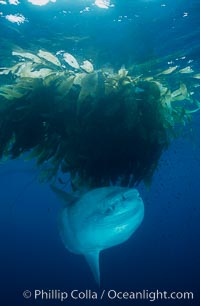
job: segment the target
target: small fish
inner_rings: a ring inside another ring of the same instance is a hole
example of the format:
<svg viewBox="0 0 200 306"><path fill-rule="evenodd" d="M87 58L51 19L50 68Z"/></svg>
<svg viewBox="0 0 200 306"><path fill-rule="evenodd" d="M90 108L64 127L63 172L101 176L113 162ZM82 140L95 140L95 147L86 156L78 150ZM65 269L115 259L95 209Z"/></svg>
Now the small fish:
<svg viewBox="0 0 200 306"><path fill-rule="evenodd" d="M64 61L69 65L75 69L80 69L80 67L78 63L78 62L75 57L68 53L64 53L63 56Z"/></svg>
<svg viewBox="0 0 200 306"><path fill-rule="evenodd" d="M51 53L46 51L39 50L38 54L37 55L41 58L42 58L51 63L57 66L61 67L61 64L57 57Z"/></svg>

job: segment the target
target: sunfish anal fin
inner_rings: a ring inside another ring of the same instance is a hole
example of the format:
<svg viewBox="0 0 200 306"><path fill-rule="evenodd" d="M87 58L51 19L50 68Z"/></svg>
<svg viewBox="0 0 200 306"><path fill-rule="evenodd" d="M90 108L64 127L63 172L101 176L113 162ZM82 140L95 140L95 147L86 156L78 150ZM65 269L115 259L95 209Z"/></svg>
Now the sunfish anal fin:
<svg viewBox="0 0 200 306"><path fill-rule="evenodd" d="M89 252L91 253L84 254L85 258L91 269L96 282L97 282L97 283L100 288L100 276L99 259L99 255L100 251L98 249L97 251Z"/></svg>

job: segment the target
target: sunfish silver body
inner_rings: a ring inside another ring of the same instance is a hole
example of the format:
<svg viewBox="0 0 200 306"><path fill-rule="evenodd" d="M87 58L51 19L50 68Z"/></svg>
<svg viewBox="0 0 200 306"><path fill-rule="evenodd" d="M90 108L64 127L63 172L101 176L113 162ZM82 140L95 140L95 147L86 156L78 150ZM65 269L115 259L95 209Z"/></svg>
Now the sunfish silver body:
<svg viewBox="0 0 200 306"><path fill-rule="evenodd" d="M82 254L86 259L92 271L97 283L100 284L99 254L103 250L122 243L129 239L142 222L144 215L144 205L138 191L134 189L119 187L104 187L95 189L86 193L81 197L74 197L53 186L52 189L63 201L64 205L60 213L59 220L59 230L61 238L66 248L71 252L78 254Z"/></svg>

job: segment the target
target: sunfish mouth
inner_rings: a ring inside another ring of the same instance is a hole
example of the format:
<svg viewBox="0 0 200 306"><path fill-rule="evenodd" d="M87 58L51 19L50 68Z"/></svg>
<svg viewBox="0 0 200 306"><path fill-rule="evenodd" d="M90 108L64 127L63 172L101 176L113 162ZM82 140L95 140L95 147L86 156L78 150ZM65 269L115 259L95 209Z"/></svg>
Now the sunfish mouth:
<svg viewBox="0 0 200 306"><path fill-rule="evenodd" d="M140 211L142 206L143 206L143 202L138 191L135 189L128 189L123 191L120 196L113 197L113 200L111 200L111 204L107 209L107 218L115 218L115 223L118 217L120 220L121 221L133 215L137 214L138 211Z"/></svg>

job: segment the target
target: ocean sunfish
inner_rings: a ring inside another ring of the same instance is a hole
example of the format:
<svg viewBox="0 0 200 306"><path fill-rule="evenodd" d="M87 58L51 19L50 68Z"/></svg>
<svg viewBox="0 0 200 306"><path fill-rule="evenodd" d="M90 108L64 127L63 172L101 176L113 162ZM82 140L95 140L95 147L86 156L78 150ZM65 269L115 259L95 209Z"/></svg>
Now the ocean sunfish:
<svg viewBox="0 0 200 306"><path fill-rule="evenodd" d="M56 194L62 200L64 205L59 216L59 229L61 238L66 248L71 252L78 254L82 254L86 259L94 275L96 282L100 285L99 255L101 251L124 242L132 235L142 222L144 215L144 205L138 191L134 189L119 187L104 187L91 190L80 197L76 197L61 190L54 186L50 186Z"/></svg>

